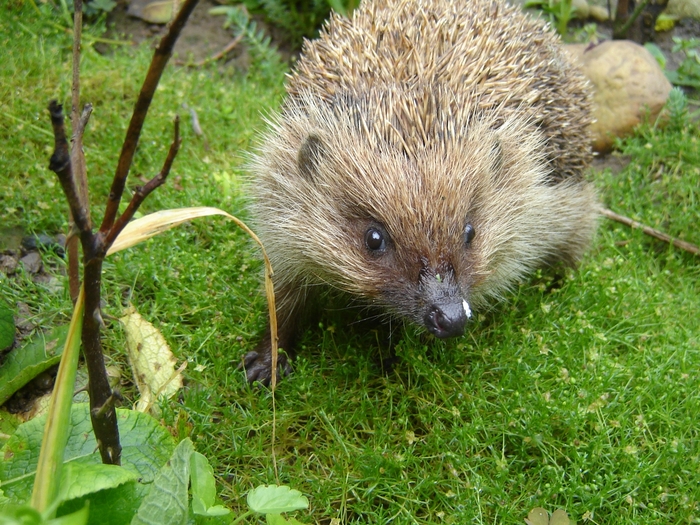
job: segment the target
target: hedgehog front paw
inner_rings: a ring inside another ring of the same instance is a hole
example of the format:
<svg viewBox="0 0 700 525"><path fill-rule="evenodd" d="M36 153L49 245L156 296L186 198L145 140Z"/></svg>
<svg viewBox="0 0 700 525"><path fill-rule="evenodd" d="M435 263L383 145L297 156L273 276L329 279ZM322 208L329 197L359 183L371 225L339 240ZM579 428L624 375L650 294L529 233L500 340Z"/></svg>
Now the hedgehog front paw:
<svg viewBox="0 0 700 525"><path fill-rule="evenodd" d="M269 348L268 351L253 350L245 355L239 369L243 368L245 370L248 383L252 383L257 382L265 386L269 386L271 380L272 358ZM290 374L292 370L292 368L287 357L283 352L278 353L277 368L277 376L278 380Z"/></svg>

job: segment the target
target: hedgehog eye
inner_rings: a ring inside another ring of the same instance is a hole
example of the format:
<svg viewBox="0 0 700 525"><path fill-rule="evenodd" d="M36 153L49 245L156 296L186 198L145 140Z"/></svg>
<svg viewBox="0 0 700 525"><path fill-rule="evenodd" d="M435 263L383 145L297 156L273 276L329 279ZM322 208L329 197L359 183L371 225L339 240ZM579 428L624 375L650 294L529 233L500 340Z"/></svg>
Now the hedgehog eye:
<svg viewBox="0 0 700 525"><path fill-rule="evenodd" d="M370 227L365 233L365 244L367 248L371 251L380 253L386 250L386 245L385 234L379 228L375 227Z"/></svg>
<svg viewBox="0 0 700 525"><path fill-rule="evenodd" d="M476 232L473 226L469 223L467 223L464 229L464 240L466 245L470 244L474 238L476 234Z"/></svg>

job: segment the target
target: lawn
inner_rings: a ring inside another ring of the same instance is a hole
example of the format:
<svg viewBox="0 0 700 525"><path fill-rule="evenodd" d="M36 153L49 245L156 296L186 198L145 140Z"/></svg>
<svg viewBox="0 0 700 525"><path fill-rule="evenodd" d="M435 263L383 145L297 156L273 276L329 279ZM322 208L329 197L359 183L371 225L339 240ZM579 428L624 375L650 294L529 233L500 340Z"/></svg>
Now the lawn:
<svg viewBox="0 0 700 525"><path fill-rule="evenodd" d="M431 339L411 328L396 328L396 362L388 372L380 371L376 332L351 328L339 312L328 312L303 336L293 372L275 391L276 417L270 391L248 386L237 364L263 333L266 310L258 252L244 234L223 220L201 219L106 260L104 278L105 345L109 364L120 371L125 407L137 399L124 351L124 335L116 320L129 302L161 330L179 361L187 360L186 385L179 396L162 405L162 420L180 439L189 436L215 467L220 498L237 512L243 508L246 492L261 483L274 483L272 428L276 424L275 452L280 481L301 491L310 499L309 515L295 514L304 523L446 523L521 524L531 507L564 508L579 523L631 525L700 523L700 259L602 218L596 244L578 269L560 277L543 271L518 287L506 301L478 314L463 338L447 341ZM168 182L141 207L144 214L161 209L196 205L217 206L246 220L243 166L268 113L273 112L283 98L284 66L254 59L248 72L217 64L199 68L169 67L158 90L138 149L129 188L158 173L171 139L173 114L182 113L184 142ZM70 37L61 18L42 6L39 17L28 4L0 9L0 236L18 227L22 232L55 234L67 228L66 205L54 174L46 168L54 144L46 107L52 97L70 106ZM700 127L688 121L663 129L648 125L619 147L630 163L620 172L590 171L606 207L696 244L700 242ZM102 55L89 43L102 33L98 27L88 30L82 63L83 100L95 107L84 141L94 216L99 221L131 110L150 58L148 47L113 46ZM71 310L62 258L46 252L43 263L65 286L45 286L23 273L10 279L0 272L0 299L11 305L26 304L39 330L67 323ZM196 110L205 137L194 135L183 103Z"/></svg>

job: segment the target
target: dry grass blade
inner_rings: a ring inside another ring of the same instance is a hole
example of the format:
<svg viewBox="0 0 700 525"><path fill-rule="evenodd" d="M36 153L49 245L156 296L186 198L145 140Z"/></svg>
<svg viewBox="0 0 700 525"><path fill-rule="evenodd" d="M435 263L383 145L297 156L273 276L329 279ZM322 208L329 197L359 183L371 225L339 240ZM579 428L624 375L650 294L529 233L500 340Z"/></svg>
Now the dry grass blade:
<svg viewBox="0 0 700 525"><path fill-rule="evenodd" d="M270 323L272 354L272 376L270 385L273 393L276 385L277 361L278 357L276 312L272 277L273 273L270 261L260 240L254 232L240 220L232 215L220 209L211 207L193 207L158 211L135 220L126 225L114 242L107 253L108 255L135 245L185 222L198 218L209 216L218 215L226 217L234 222L250 236L261 248L266 269L265 274L265 287L268 304ZM272 453L275 472L277 469L274 451L274 431L275 427L273 423L273 448Z"/></svg>
<svg viewBox="0 0 700 525"><path fill-rule="evenodd" d="M274 292L271 278L273 273L269 259L259 238L240 220L225 211L211 207L193 207L191 208L182 208L159 211L131 222L125 227L107 252L108 255L135 245L176 226L193 219L209 216L218 215L224 216L233 221L249 235L261 248L266 268L265 277L265 286L268 303L272 343L272 372L271 389L274 390L276 385L277 353L277 325Z"/></svg>

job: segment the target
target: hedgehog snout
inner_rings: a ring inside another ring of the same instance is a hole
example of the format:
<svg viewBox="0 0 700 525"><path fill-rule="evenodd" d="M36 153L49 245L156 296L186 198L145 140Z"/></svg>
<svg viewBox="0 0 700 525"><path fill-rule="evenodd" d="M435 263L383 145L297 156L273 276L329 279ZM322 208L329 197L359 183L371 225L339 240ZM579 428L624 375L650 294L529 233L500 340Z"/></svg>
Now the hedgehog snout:
<svg viewBox="0 0 700 525"><path fill-rule="evenodd" d="M424 261L424 267L421 274L419 291L423 297L422 301L425 306L423 312L422 321L427 330L439 338L457 337L463 335L466 323L471 316L471 310L468 302L464 299L462 291L455 277L453 266L442 267L443 273L434 272Z"/></svg>
<svg viewBox="0 0 700 525"><path fill-rule="evenodd" d="M465 308L466 301L442 304L432 304L428 309L424 319L425 326L432 334L439 338L444 338L455 337L463 335L465 326L468 318L467 314L469 305Z"/></svg>

